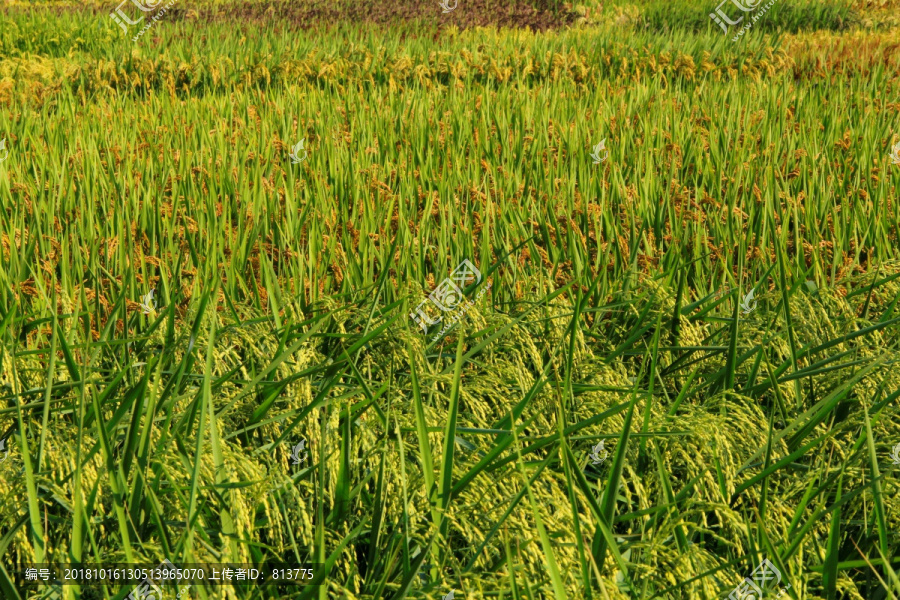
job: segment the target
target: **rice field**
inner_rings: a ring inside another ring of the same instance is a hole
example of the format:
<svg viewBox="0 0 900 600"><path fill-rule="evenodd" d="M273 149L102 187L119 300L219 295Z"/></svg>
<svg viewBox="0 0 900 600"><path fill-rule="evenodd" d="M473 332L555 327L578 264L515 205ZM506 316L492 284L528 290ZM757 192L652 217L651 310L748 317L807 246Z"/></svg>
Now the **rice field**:
<svg viewBox="0 0 900 600"><path fill-rule="evenodd" d="M765 598L879 600L900 597L900 1L779 0L736 41L709 18L713 2L615 0L575 5L546 0L431 1L205 0L174 3L154 20L120 27L108 2L9 2L0 8L0 597L5 599L124 600L139 581L68 584L25 577L35 565L284 564L312 569L304 583L161 584L165 600L363 599L718 599L761 585ZM453 280L464 260L478 274ZM760 583L761 563L778 576Z"/></svg>

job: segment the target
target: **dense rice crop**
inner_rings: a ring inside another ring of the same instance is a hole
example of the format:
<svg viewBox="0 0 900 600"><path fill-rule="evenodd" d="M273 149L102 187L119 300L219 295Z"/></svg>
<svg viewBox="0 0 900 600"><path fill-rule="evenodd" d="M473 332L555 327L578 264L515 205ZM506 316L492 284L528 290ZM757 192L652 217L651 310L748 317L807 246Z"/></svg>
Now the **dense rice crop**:
<svg viewBox="0 0 900 600"><path fill-rule="evenodd" d="M4 598L122 599L135 585L26 585L20 574L29 563L314 563L314 586L193 585L180 598L442 598L455 589L455 598L725 598L765 558L778 568L790 598L900 598L900 461L890 456L900 442L900 168L889 156L900 139L900 60L896 2L782 1L736 43L707 18L715 6L649 1L572 6L549 2L474 2L443 15L438 3L398 0L360 3L208 2L178 5L135 43L111 21L109 4L11 3L0 12L0 133L9 155L0 163L0 437L8 452L0 464L0 592ZM408 315L466 258L484 275L466 290L474 305L441 340L425 334ZM590 156L601 139L610 153L599 165ZM291 452L303 440L309 457L296 465ZM301 163L289 158L302 139ZM590 458L603 440L604 461Z"/></svg>

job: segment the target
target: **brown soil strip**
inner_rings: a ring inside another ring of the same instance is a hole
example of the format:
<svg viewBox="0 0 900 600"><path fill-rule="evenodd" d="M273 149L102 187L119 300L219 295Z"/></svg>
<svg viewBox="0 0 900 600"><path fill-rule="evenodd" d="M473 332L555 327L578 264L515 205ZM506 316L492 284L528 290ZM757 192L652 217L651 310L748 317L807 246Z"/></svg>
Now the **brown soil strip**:
<svg viewBox="0 0 900 600"><path fill-rule="evenodd" d="M392 25L415 25L427 30L435 28L442 29L452 25L461 29L485 26L516 28L540 31L565 27L574 21L577 16L568 4L557 3L553 0L535 0L528 2L517 0L444 0L451 7L457 2L456 8L444 14L439 0L307 0L303 2L288 0L261 1L243 1L220 5L199 6L179 2L168 11L166 19L195 19L200 22L232 22L238 24L254 23L302 29L311 29L355 24ZM116 5L109 5L109 11L115 10ZM108 7L104 4L102 12Z"/></svg>

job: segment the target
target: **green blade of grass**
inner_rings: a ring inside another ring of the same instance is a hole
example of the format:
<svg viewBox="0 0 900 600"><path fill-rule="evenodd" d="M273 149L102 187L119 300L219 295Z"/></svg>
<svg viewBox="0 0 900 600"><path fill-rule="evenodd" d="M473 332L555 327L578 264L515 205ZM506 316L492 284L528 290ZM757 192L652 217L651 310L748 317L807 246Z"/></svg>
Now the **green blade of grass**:
<svg viewBox="0 0 900 600"><path fill-rule="evenodd" d="M600 503L601 517L610 531L614 526L615 509L619 486L621 482L625 458L635 406L639 397L635 390L625 418L621 434L617 444L605 490ZM595 562L599 566L603 565L607 545L606 538L601 535L595 535L592 549Z"/></svg>
<svg viewBox="0 0 900 600"><path fill-rule="evenodd" d="M533 515L551 580L554 594L556 600L567 600L567 596L561 575L550 538L543 523L538 505L531 488L531 484L522 464L522 458L520 453L516 463L521 479L524 484L532 510ZM515 431L513 432L514 443L518 454L518 445Z"/></svg>
<svg viewBox="0 0 900 600"><path fill-rule="evenodd" d="M444 432L444 448L442 457L437 500L437 506L440 522L438 529L442 536L446 537L449 522L446 517L446 511L450 505L452 494L452 473L454 462L455 443L462 372L463 358L464 336L458 335L456 356L448 414Z"/></svg>
<svg viewBox="0 0 900 600"><path fill-rule="evenodd" d="M822 573L823 585L826 600L836 600L837 596L837 583L841 533L841 509L837 508L832 514L826 553ZM841 492L844 472L842 467L840 476L837 484L836 495L839 499Z"/></svg>

